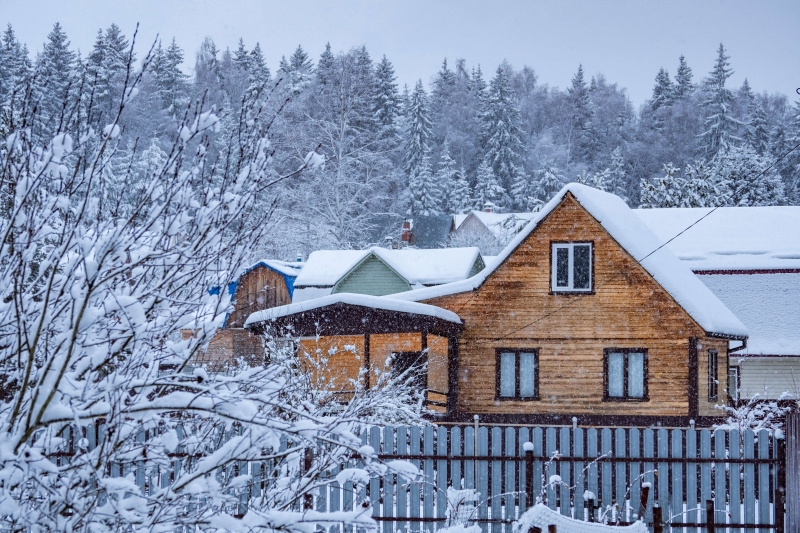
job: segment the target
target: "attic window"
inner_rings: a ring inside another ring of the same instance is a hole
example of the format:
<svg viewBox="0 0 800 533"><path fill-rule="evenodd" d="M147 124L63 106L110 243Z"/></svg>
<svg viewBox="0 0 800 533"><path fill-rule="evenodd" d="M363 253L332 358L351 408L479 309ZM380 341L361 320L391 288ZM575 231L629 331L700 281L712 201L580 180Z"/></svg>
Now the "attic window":
<svg viewBox="0 0 800 533"><path fill-rule="evenodd" d="M571 242L569 243L552 243L552 257L551 274L552 292L591 292L593 287L592 272L592 242Z"/></svg>

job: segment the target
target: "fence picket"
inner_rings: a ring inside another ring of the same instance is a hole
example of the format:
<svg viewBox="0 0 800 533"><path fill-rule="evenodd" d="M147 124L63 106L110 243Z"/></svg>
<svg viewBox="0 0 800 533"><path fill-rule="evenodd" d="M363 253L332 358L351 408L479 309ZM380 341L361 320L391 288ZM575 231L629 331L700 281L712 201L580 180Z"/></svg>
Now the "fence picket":
<svg viewBox="0 0 800 533"><path fill-rule="evenodd" d="M404 518L408 517L408 490L409 480L399 475L398 474L396 486L397 502L396 516L400 518ZM396 429L396 451L398 455L408 455L408 428L405 426L401 426ZM406 530L408 527L408 521L400 521L396 523L396 530Z"/></svg>
<svg viewBox="0 0 800 533"><path fill-rule="evenodd" d="M730 524L741 523L741 505L740 501L741 489L741 481L740 466L737 462L728 464L729 474L729 494L730 500L729 504ZM732 430L729 434L729 458L736 460L740 458L740 434L738 430ZM741 533L741 528L731 528L730 533Z"/></svg>
<svg viewBox="0 0 800 533"><path fill-rule="evenodd" d="M485 460L479 460L476 473L477 479L477 486L479 494L479 499L478 518L484 520L488 518L488 505L490 497L489 490L489 463ZM477 456L488 456L488 428L481 426L478 430L478 445ZM480 526L483 533L489 532L489 524L481 521Z"/></svg>
<svg viewBox="0 0 800 533"><path fill-rule="evenodd" d="M697 489L698 491L697 474L698 476L697 463L687 461L686 470L686 504L687 512L686 517L688 522L699 522L699 514L697 510L698 504ZM686 432L686 455L687 459L693 459L697 458L697 433L695 429L688 429ZM699 533L699 528L688 528L687 533Z"/></svg>
<svg viewBox="0 0 800 533"><path fill-rule="evenodd" d="M646 522L651 523L653 520L653 507L655 500L655 463L651 461L644 462L644 475L645 483L648 483L650 488L648 496L646 516ZM649 428L643 431L643 457L651 459L655 457L655 432Z"/></svg>
<svg viewBox="0 0 800 533"><path fill-rule="evenodd" d="M601 493L602 513L610 520L612 516L611 511L613 504L613 487L612 483L613 469L613 464L609 461L603 461L601 465ZM601 451L603 456L608 458L612 457L612 430L604 427L601 431Z"/></svg>
<svg viewBox="0 0 800 533"><path fill-rule="evenodd" d="M437 451L437 455L445 457L445 458L437 461L436 470L436 478L437 480L435 489L436 511L436 517L442 519L446 518L447 507L448 465L447 454L448 456L448 431L446 426L439 426L437 429L437 440L436 445ZM437 522L437 526L441 526L445 522Z"/></svg>
<svg viewBox="0 0 800 533"><path fill-rule="evenodd" d="M464 428L464 456L474 456L476 453L475 441L476 435L473 427L469 426ZM475 478L476 463L474 460L464 461L464 488L469 489L476 489Z"/></svg>
<svg viewBox="0 0 800 533"><path fill-rule="evenodd" d="M450 443L451 455L455 458L451 461L450 468L450 484L454 489L458 490L463 488L462 481L462 462L460 458L462 449L461 434L461 427L455 426L450 431Z"/></svg>
<svg viewBox="0 0 800 533"><path fill-rule="evenodd" d="M395 509L395 475L392 473L387 473L383 479L383 483L382 498L383 502L382 517L392 517L396 516ZM390 455L395 453L395 446L394 437L395 429L390 426L383 427L383 440L381 449L384 454ZM383 533L391 533L395 530L393 522L385 521L383 524Z"/></svg>
<svg viewBox="0 0 800 533"><path fill-rule="evenodd" d="M546 478L545 482L547 487L546 493L547 495L547 506L556 511L557 507L556 489L550 481L553 476L557 474L557 466L554 457L558 450L557 446L556 437L557 433L555 428L546 428L546 470L545 474Z"/></svg>
<svg viewBox="0 0 800 533"><path fill-rule="evenodd" d="M631 462L629 466L629 482L631 513L630 521L634 521L639 518L641 495L641 464L638 462ZM629 453L630 457L635 459L640 457L640 434L639 430L635 428L630 428L628 432Z"/></svg>
<svg viewBox="0 0 800 533"><path fill-rule="evenodd" d="M595 507L599 502L598 462L593 460L589 465L587 470L588 476L587 483L588 491L592 493ZM596 428L590 428L587 432L587 453L588 457L598 457L598 436ZM590 505L588 513L593 513L593 509ZM590 516L588 520L594 521L596 517Z"/></svg>
<svg viewBox="0 0 800 533"><path fill-rule="evenodd" d="M573 497L574 501L574 518L585 521L584 510L585 473L584 468L585 463L579 461L574 464L574 471L573 475L575 489ZM584 431L578 427L573 430L573 437L572 442L574 455L580 457L585 456L584 447Z"/></svg>
<svg viewBox="0 0 800 533"><path fill-rule="evenodd" d="M762 462L758 467L758 524L773 524L772 515L770 511L771 488L770 477L770 465ZM770 459L770 435L767 430L763 429L758 432L758 459Z"/></svg>
<svg viewBox="0 0 800 533"><path fill-rule="evenodd" d="M658 463L658 479L657 498L659 507L668 513L669 509L670 499L669 480L670 482L669 467L669 463L665 461ZM662 428L657 431L657 450L659 458L669 458L669 435L668 430Z"/></svg>
<svg viewBox="0 0 800 533"><path fill-rule="evenodd" d="M519 430L518 435L517 454L521 460L517 462L517 466L519 474L518 479L518 496L519 506L518 515L524 513L533 503L528 501L528 496L526 492L527 480L527 474L524 459L525 455L524 444L530 441L530 434L529 429L524 427Z"/></svg>
<svg viewBox="0 0 800 533"><path fill-rule="evenodd" d="M671 490L672 494L671 509L670 515L673 521L684 522L683 493L683 466L680 461L683 456L683 432L679 429L674 429L671 431L672 437L672 443L671 458L679 460L671 462Z"/></svg>
<svg viewBox="0 0 800 533"><path fill-rule="evenodd" d="M503 518L502 513L502 499L501 495L503 491L502 482L502 462L494 459L491 463L491 499L490 503L491 513L491 518L494 520ZM499 427L493 427L491 433L491 456L501 457L503 453L502 446L502 429ZM495 533L503 531L499 524L492 524L491 531Z"/></svg>
<svg viewBox="0 0 800 533"><path fill-rule="evenodd" d="M533 505L541 501L545 496L543 492L544 484L544 462L543 455L544 451L543 442L543 430L539 427L535 427L532 432L531 442L533 443L534 447L533 484L532 482L535 501L530 503Z"/></svg>
<svg viewBox="0 0 800 533"><path fill-rule="evenodd" d="M628 521L628 516L626 503L627 501L627 489L628 485L627 474L627 464L622 461L616 463L615 468L615 500L617 503L617 521ZM618 428L614 431L615 445L615 457L626 458L626 431L622 428Z"/></svg>
<svg viewBox="0 0 800 533"><path fill-rule="evenodd" d="M705 508L706 502L711 499L711 462L704 462L700 464L700 500L699 505L700 509L701 523L707 522L707 518ZM700 458L711 458L711 434L709 430L705 429L700 431Z"/></svg>
<svg viewBox="0 0 800 533"><path fill-rule="evenodd" d="M571 476L571 463L567 460L562 460L559 464L559 472L562 482L558 487L560 511L562 515L571 516L571 496L569 487L572 485ZM565 458L569 457L571 452L571 428L563 427L560 431L559 453Z"/></svg>
<svg viewBox="0 0 800 533"><path fill-rule="evenodd" d="M381 491L380 489L381 481L379 477L375 476L370 479L368 488L370 504L372 508L372 516L376 517L380 516L380 507ZM379 427L372 426L374 427L369 428L369 443L376 453L380 453L381 447L381 431Z"/></svg>
<svg viewBox="0 0 800 533"><path fill-rule="evenodd" d="M505 487L504 491L506 495L504 499L504 518L514 520L516 519L516 499L517 495L516 478L516 462L511 459L517 458L517 450L516 433L515 429L511 427L507 427L505 431L505 447L506 455L509 459L505 463ZM511 533L511 526L509 525L503 528L507 533Z"/></svg>
<svg viewBox="0 0 800 533"><path fill-rule="evenodd" d="M756 523L755 516L755 504L756 500L755 481L755 465L744 463L744 498L745 523L752 524ZM744 455L745 459L751 459L755 458L754 434L750 429L744 431ZM746 533L755 533L755 528L747 528Z"/></svg>
<svg viewBox="0 0 800 533"><path fill-rule="evenodd" d="M431 459L424 459L423 476L424 481L423 488L423 518L434 518L434 503L433 499L435 479L434 478L434 461ZM424 455L429 457L433 455L434 451L434 429L430 426L426 426L423 432L423 451ZM423 529L429 533L433 531L433 522L424 522Z"/></svg>
<svg viewBox="0 0 800 533"><path fill-rule="evenodd" d="M726 505L727 501L726 494L726 480L727 474L724 462L727 454L725 438L727 433L723 430L716 430L714 433L714 458L718 460L714 464L714 507L715 511L714 522L718 524L727 522L727 513Z"/></svg>

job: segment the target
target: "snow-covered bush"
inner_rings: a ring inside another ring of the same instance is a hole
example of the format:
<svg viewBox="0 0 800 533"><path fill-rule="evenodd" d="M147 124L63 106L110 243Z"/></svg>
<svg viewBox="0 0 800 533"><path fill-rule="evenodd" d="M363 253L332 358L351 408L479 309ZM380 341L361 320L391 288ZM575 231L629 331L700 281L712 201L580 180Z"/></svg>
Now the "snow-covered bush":
<svg viewBox="0 0 800 533"><path fill-rule="evenodd" d="M277 364L210 375L190 362L219 327L230 304L226 290L211 295L207 288L229 282L226 277L241 270L251 244L263 236L270 211L257 202L270 187L305 170L278 177L270 169L269 127L274 116L256 90L243 104L235 131L214 139L220 118L200 101L186 107L172 134L174 142L159 165L142 165L135 148L128 165L115 165L114 154L123 143L137 144L125 135L125 113L143 74L132 71L133 53L128 55L126 84L112 120L98 130L86 117L92 94L79 88L68 93L57 121L41 122L34 101L23 106L0 150L0 444L0 528L17 531L254 530L310 531L318 524L344 523L372 527L368 505L330 515L301 510L320 483L320 474L352 456L364 466L344 473L360 485L369 474L387 472L357 437L361 414L375 408L369 395L356 395L342 410L332 413L307 398L302 379L290 366ZM274 467L260 479L258 491L250 491L252 476L243 467L250 461L266 461ZM32 133L32 123L52 127L45 143ZM87 426L97 426L102 440L93 444ZM179 329L190 326L196 334L182 340ZM214 160L209 156L211 143L223 146Z"/></svg>
<svg viewBox="0 0 800 533"><path fill-rule="evenodd" d="M717 429L731 430L736 429L742 434L744 430L751 430L756 433L764 428L771 432L782 431L786 415L791 412L800 410L800 396L789 392L784 392L777 401L766 399L764 395L756 394L746 401L741 402L734 406L724 405L717 405L716 408L724 412L725 419L723 423L713 426Z"/></svg>

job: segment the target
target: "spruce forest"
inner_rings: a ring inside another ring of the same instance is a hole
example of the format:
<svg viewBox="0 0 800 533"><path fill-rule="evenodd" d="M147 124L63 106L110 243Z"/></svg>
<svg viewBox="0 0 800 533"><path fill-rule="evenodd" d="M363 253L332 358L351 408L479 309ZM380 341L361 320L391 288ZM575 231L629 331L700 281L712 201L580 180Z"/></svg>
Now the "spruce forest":
<svg viewBox="0 0 800 533"><path fill-rule="evenodd" d="M221 119L217 132L209 132L207 163L221 169L239 164L226 147L237 144L244 101L258 100L262 116L274 117L269 136L270 171L276 179L299 167L315 152L326 162L267 188L255 204L269 231L250 249L251 256L290 259L323 248L360 248L380 241L379 228L387 219L466 212L491 202L505 212L536 210L567 182L580 182L621 196L633 207L674 207L792 205L800 204L800 150L782 157L800 142L800 104L781 94L755 94L746 79L739 88L728 82L736 63L720 43L713 64L694 64L691 57L675 57L675 64L654 69L652 98L637 108L619 85L576 64L570 86L557 88L538 78L534 66L476 65L467 59L443 60L438 71L410 86L398 84L390 57L372 57L365 46L344 51L305 51L301 45L275 65L267 65L260 44L240 41L236 50L222 50L208 37L196 51L185 50L173 39L156 42L144 63L150 43L137 43L133 63L143 73L127 69L132 38L115 25L99 32L90 54L80 56L59 24L54 25L41 49L33 53L16 37L10 24L3 34L0 55L1 139L17 128L23 102L35 101L37 122L29 125L32 137L46 143L59 129L64 103L72 92L83 91L82 113L98 132L111 123L126 80L141 73L141 82L118 126L122 132L103 171L109 206L123 210L146 178L162 166L193 101L201 101Z"/></svg>

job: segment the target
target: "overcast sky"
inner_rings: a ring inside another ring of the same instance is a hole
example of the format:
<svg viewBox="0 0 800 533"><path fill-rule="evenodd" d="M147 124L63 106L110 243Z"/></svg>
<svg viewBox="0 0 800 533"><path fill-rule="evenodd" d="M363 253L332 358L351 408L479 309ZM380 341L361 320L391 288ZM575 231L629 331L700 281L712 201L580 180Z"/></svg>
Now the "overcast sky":
<svg viewBox="0 0 800 533"><path fill-rule="evenodd" d="M422 78L427 85L445 57L450 61L464 57L470 66L480 63L487 79L504 58L517 68L528 65L535 69L541 83L565 87L581 62L587 74L604 73L607 79L626 88L637 106L649 97L657 70L664 65L674 77L679 54L685 55L698 80L711 69L719 42L725 43L735 72L730 85L738 87L746 76L755 91L781 92L796 97L795 89L800 86L800 0L762 1L743 0L679 1L525 1L409 0L390 2L371 0L335 1L194 0L0 0L0 22L12 24L20 40L28 44L31 51L39 50L54 22L61 21L73 45L85 55L91 47L98 29L116 21L128 36L140 22L140 57L158 33L164 41L174 36L187 53L187 72L194 63L194 53L205 36L212 36L219 48L234 47L241 36L249 50L258 40L274 73L281 55L289 55L300 43L315 60L329 41L335 52L364 44L375 59L384 54L394 63L400 85Z"/></svg>

